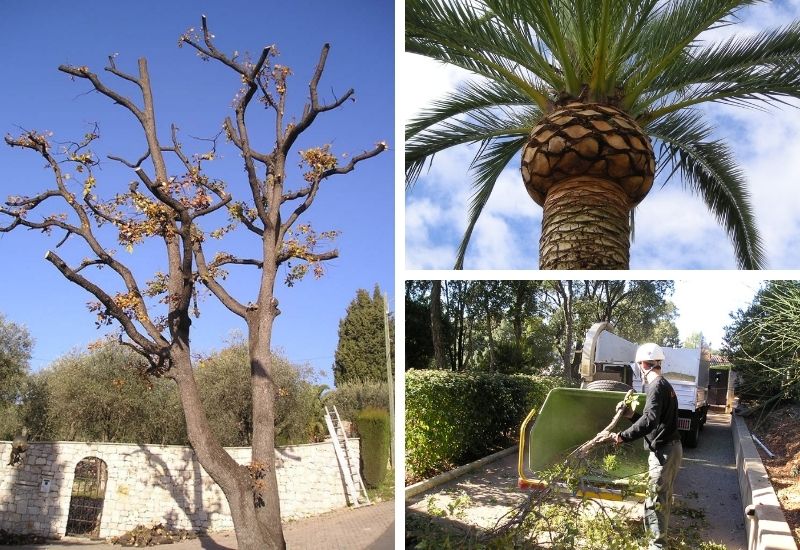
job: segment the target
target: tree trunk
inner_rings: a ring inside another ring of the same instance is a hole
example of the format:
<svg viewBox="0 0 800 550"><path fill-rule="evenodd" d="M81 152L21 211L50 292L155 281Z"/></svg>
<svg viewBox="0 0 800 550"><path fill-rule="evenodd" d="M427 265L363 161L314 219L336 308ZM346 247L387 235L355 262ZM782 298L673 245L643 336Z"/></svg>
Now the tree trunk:
<svg viewBox="0 0 800 550"><path fill-rule="evenodd" d="M628 269L629 263L630 234L629 215L630 209L629 200L624 190L618 184L593 177L576 177L556 184L548 193L545 199L540 244L540 268L569 270L578 269Z"/></svg>
<svg viewBox="0 0 800 550"><path fill-rule="evenodd" d="M433 280L430 301L430 311L432 343L434 352L435 365L437 369L443 370L447 368L444 346L442 324L441 299L441 288L442 282L438 280Z"/></svg>
<svg viewBox="0 0 800 550"><path fill-rule="evenodd" d="M285 549L285 544L281 523L279 494L275 464L275 383L273 379L271 344L272 328L277 311L277 306L270 293L270 299L266 300L268 312L253 310L248 314L249 342L249 352L251 368L253 415L252 468L259 488L255 494L258 523L271 543L261 548Z"/></svg>
<svg viewBox="0 0 800 550"><path fill-rule="evenodd" d="M199 462L224 493L229 505L236 535L238 548L244 550L283 549L282 534L279 543L269 536L267 529L261 527L260 518L257 517L251 478L246 467L238 464L219 443L214 436L205 416L193 374L188 346L172 346L171 356L180 397L185 413L188 438Z"/></svg>

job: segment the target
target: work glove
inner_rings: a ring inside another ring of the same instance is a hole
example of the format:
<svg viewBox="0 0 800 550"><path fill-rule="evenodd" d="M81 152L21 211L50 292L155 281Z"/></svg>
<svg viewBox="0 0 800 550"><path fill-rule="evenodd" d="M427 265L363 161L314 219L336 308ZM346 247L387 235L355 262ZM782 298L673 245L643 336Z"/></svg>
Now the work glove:
<svg viewBox="0 0 800 550"><path fill-rule="evenodd" d="M616 411L622 411L622 416L629 419L633 417L634 413L633 409L623 401L620 401L616 406Z"/></svg>

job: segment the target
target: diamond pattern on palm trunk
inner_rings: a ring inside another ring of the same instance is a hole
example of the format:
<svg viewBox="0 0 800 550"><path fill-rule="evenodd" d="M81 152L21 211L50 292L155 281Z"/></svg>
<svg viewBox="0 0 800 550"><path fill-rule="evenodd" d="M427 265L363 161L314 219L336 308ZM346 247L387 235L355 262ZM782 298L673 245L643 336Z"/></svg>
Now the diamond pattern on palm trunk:
<svg viewBox="0 0 800 550"><path fill-rule="evenodd" d="M530 195L539 205L543 205L546 195L553 185L565 180L583 176L590 176L616 183L627 193L631 208L644 198L652 186L655 169L655 159L650 141L634 120L621 110L609 105L578 103L569 104L556 110L544 118L532 131L528 142L523 151L521 170L526 187Z"/></svg>

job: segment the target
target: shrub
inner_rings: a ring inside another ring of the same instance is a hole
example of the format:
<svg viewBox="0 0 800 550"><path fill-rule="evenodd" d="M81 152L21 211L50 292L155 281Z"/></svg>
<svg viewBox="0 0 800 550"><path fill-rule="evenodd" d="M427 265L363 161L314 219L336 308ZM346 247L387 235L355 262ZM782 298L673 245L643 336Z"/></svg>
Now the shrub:
<svg viewBox="0 0 800 550"><path fill-rule="evenodd" d="M353 382L341 384L334 390L326 394L323 399L326 405L330 407L335 405L342 420L354 420L360 411L369 408L389 410L389 391L388 384L384 382L366 381L368 382Z"/></svg>
<svg viewBox="0 0 800 550"><path fill-rule="evenodd" d="M424 477L457 464L463 464L491 453L517 439L521 422L532 408L541 405L550 389L567 384L559 378L525 375L506 375L494 373L457 373L442 371L421 371L411 370L406 373L406 470L412 478Z"/></svg>
<svg viewBox="0 0 800 550"><path fill-rule="evenodd" d="M385 410L369 408L361 412L357 418L357 424L360 437L362 470L364 482L371 487L378 487L386 476L390 447L390 424L389 413Z"/></svg>

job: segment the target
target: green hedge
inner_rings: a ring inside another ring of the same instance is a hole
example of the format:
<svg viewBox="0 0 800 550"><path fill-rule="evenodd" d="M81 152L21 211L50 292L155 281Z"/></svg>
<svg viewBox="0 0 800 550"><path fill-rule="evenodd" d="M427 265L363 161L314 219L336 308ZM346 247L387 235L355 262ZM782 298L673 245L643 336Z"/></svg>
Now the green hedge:
<svg viewBox="0 0 800 550"><path fill-rule="evenodd" d="M336 406L341 419L351 421L355 420L360 411L368 408L389 409L389 388L386 382L365 381L367 382L350 382L342 384L326 394L323 398L324 403L330 407Z"/></svg>
<svg viewBox="0 0 800 550"><path fill-rule="evenodd" d="M406 372L405 419L406 473L412 479L426 477L443 470L485 456L518 439L520 424L531 409L540 406L550 389L568 384L561 378L515 374L509 375L490 373L466 374L432 370L410 370Z"/></svg>
<svg viewBox="0 0 800 550"><path fill-rule="evenodd" d="M378 487L386 476L390 449L390 420L388 411L372 408L368 408L359 414L356 421L360 437L360 443L363 479L368 487Z"/></svg>

